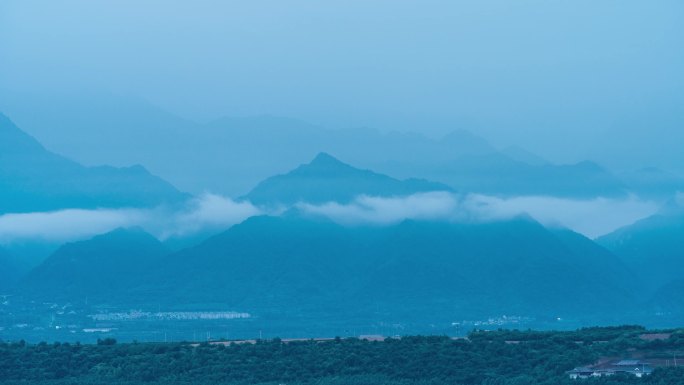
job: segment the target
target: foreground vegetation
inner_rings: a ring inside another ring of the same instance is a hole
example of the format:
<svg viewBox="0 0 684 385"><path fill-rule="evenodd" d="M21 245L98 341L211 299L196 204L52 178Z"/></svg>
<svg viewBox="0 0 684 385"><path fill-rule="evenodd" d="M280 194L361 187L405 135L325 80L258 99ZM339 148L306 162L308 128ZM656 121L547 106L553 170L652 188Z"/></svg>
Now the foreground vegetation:
<svg viewBox="0 0 684 385"><path fill-rule="evenodd" d="M325 342L307 341L285 342L280 340L260 341L255 344L225 345L177 343L118 344L113 340L105 340L95 345L45 343L30 345L23 342L0 344L0 383L5 384L196 384L318 384L325 385L350 384L367 385L386 384L399 385L460 384L487 385L570 384L613 385L638 384L647 385L684 384L684 367L659 368L647 378L621 377L601 378L589 380L570 380L564 372L574 367L589 364L602 357L627 357L636 353L656 358L684 351L684 331L675 331L668 340L647 341L638 337L645 332L643 328L626 326L613 328L592 328L569 332L504 331L471 333L467 339L451 339L447 337L405 337L382 342L353 339L337 339Z"/></svg>

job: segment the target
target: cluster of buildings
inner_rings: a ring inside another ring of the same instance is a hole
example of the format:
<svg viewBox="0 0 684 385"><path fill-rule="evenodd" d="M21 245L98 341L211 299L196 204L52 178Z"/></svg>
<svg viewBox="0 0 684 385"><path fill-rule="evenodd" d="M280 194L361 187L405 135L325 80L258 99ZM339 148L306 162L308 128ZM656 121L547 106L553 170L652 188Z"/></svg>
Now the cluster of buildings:
<svg viewBox="0 0 684 385"><path fill-rule="evenodd" d="M135 310L127 312L108 312L89 315L87 316L95 321L119 321L142 320L220 320L243 319L251 318L251 314L242 312L222 311L205 311L185 312L181 311L173 312L150 312Z"/></svg>
<svg viewBox="0 0 684 385"><path fill-rule="evenodd" d="M653 371L652 365L647 362L638 360L621 360L585 367L579 367L567 372L567 373L571 379L582 379L596 377L609 376L617 374L627 374L639 377L650 375Z"/></svg>

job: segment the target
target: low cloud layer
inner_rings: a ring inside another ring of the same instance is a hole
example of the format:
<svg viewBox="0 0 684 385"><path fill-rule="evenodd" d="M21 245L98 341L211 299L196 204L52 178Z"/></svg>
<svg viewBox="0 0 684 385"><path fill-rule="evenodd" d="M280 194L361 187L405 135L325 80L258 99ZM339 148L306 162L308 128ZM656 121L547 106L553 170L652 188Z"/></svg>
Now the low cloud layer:
<svg viewBox="0 0 684 385"><path fill-rule="evenodd" d="M463 221L491 221L504 220L523 215L528 215L547 226L566 227L592 238L606 234L618 228L632 223L655 213L659 207L656 203L645 201L632 197L624 199L613 199L599 198L588 200L576 200L539 196L501 198L475 194L460 196L445 192L415 194L409 197L391 198L384 198L361 196L349 204L329 203L321 205L299 204L300 208L308 213L326 216L339 223L349 225L366 223L377 224L387 224L396 223L406 219L421 219Z"/></svg>
<svg viewBox="0 0 684 385"><path fill-rule="evenodd" d="M224 229L242 221L252 216L262 214L262 211L247 201L237 202L218 195L206 194L198 198L193 200L186 209L170 216L171 221L169 226L162 226L157 232L162 239L174 236L183 236L199 232L204 230L217 229Z"/></svg>
<svg viewBox="0 0 684 385"><path fill-rule="evenodd" d="M320 205L314 205L306 203L299 203L298 207L308 213L326 216L339 223L346 225L352 225L365 223L382 224L390 224L399 222L406 219L452 219L461 212L461 205L459 197L447 192L431 192L415 194L405 197L384 198L361 195L353 202L349 204L343 204L331 202Z"/></svg>
<svg viewBox="0 0 684 385"><path fill-rule="evenodd" d="M143 210L92 210L71 209L52 212L17 214L8 214L0 216L0 242L7 243L17 240L30 240L34 239L55 242L66 241L99 234L121 227L139 225L146 221L147 215Z"/></svg>
<svg viewBox="0 0 684 385"><path fill-rule="evenodd" d="M569 228L593 238L607 233L655 213L659 208L657 204L635 198L578 200L534 196L509 198L500 198L482 195L472 195L461 196L446 192L431 192L402 197L387 198L360 196L350 204L330 203L316 205L301 203L296 207L309 214L326 216L339 223L346 225L368 224L389 225L406 219L464 221L492 221L503 220L525 214L529 215L547 226L560 226ZM188 236L204 231L221 231L252 216L266 213L248 202L238 202L216 195L207 194L190 201L183 209L173 211L162 208L155 209L85 210L75 209L44 213L8 214L0 216L0 243L7 244L15 241L40 240L52 242L63 242L88 238L121 227L140 226L161 239ZM680 193L678 200L683 200Z"/></svg>
<svg viewBox="0 0 684 385"><path fill-rule="evenodd" d="M503 219L522 214L527 214L547 226L566 227L592 238L607 234L619 228L633 223L657 212L660 206L653 202L640 200L634 197L623 199L617 199L597 198L589 200L575 200L541 196L519 197L505 199L478 195L470 195L466 200L466 206L474 211L476 216L482 219L489 220Z"/></svg>
<svg viewBox="0 0 684 385"><path fill-rule="evenodd" d="M150 232L162 240L170 237L190 235L202 231L224 229L251 216L260 214L260 210L248 202L237 202L217 195L207 194L189 201L185 208L175 211L166 208L148 209L111 209L89 210L73 209L48 212L17 214L8 214L0 216L0 242L5 244L17 241L36 240L52 242L63 242L87 238L113 230L117 228L139 226Z"/></svg>

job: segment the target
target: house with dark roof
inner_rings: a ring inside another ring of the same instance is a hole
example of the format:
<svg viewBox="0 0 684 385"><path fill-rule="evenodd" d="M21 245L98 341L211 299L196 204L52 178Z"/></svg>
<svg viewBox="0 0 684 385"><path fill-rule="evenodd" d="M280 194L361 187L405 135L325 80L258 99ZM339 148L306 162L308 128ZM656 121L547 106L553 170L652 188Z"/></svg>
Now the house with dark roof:
<svg viewBox="0 0 684 385"><path fill-rule="evenodd" d="M572 380L573 379L584 379L596 376L595 373L596 373L594 369L587 367L578 367L566 372Z"/></svg>
<svg viewBox="0 0 684 385"><path fill-rule="evenodd" d="M581 379L593 377L611 376L617 374L628 374L638 377L642 377L646 375L650 375L653 371L652 365L647 362L638 360L618 360L620 361L606 363L592 366L578 367L565 373L572 379Z"/></svg>

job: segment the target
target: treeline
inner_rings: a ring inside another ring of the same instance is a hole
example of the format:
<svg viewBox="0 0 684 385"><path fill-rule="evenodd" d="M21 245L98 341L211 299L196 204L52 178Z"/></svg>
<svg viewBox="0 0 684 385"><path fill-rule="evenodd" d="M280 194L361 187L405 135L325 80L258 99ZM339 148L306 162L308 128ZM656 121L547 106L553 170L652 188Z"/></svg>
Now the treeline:
<svg viewBox="0 0 684 385"><path fill-rule="evenodd" d="M0 344L0 383L5 384L159 384L293 384L425 385L440 384L483 385L559 385L584 383L594 385L681 385L684 381L684 368L663 368L642 379L618 376L588 380L570 380L564 372L578 366L589 364L604 355L627 354L628 349L636 348L653 353L664 352L669 349L684 349L684 334L676 331L668 341L650 342L638 338L645 330L636 327L583 329L575 332L500 331L471 333L468 339L453 340L447 337L406 337L382 342L353 339L337 339L325 342L305 341L285 343L279 340L261 341L255 344L216 345L204 343L198 346L187 343L141 343L119 344L109 338L96 345L58 343L30 345L22 342Z"/></svg>
<svg viewBox="0 0 684 385"><path fill-rule="evenodd" d="M677 349L684 347L684 332L680 330L648 331L642 326L627 325L616 327L601 327L583 328L576 331L561 332L553 331L538 331L500 330L496 332L478 331L471 332L468 339L504 342L518 341L525 342L550 340L558 343L580 343L585 345L610 343L600 350L604 353L613 353L618 354L630 348L649 350ZM666 333L672 335L666 340L658 339L652 340L639 338L640 336L654 333Z"/></svg>

